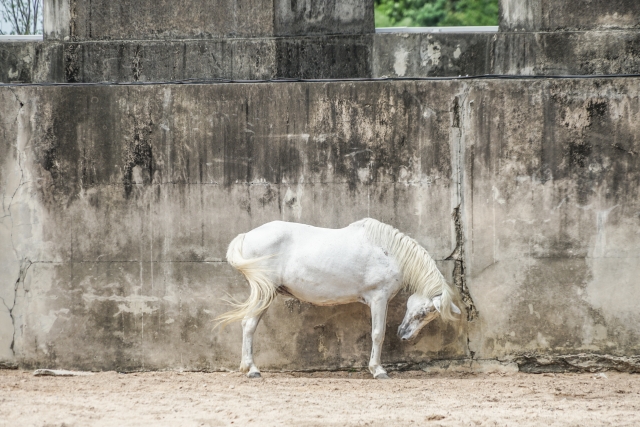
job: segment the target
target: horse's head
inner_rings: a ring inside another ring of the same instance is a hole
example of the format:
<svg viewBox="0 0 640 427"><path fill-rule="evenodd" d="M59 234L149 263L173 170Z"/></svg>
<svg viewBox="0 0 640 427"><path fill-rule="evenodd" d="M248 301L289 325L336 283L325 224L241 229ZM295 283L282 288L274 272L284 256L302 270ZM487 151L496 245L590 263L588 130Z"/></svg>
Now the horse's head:
<svg viewBox="0 0 640 427"><path fill-rule="evenodd" d="M437 296L432 299L423 296L416 293L410 296L407 302L407 310L402 323L398 329L398 337L403 340L410 340L416 337L419 331L426 325L438 316L440 310L441 300L440 296ZM452 303L451 306L452 311L457 314L461 313L458 307Z"/></svg>

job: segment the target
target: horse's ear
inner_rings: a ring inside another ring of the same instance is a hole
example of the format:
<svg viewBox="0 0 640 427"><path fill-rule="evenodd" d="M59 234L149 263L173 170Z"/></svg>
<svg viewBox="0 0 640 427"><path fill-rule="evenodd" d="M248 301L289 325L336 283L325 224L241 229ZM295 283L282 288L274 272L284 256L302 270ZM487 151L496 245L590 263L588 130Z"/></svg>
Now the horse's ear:
<svg viewBox="0 0 640 427"><path fill-rule="evenodd" d="M432 301L436 310L439 312L441 311L441 297L439 296L435 296Z"/></svg>
<svg viewBox="0 0 640 427"><path fill-rule="evenodd" d="M432 301L436 310L441 313L441 297L439 296L435 296ZM451 303L451 308L452 312L458 315L462 314L461 313L461 310L453 303Z"/></svg>
<svg viewBox="0 0 640 427"><path fill-rule="evenodd" d="M453 303L451 303L451 308L453 312L454 313L459 315L461 314L461 310Z"/></svg>

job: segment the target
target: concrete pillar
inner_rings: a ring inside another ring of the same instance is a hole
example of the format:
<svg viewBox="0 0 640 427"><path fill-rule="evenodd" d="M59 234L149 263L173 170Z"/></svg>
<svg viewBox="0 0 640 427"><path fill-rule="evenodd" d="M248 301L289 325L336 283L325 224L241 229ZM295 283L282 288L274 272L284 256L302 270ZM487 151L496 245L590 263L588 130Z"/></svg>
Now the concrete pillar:
<svg viewBox="0 0 640 427"><path fill-rule="evenodd" d="M640 29L640 1L636 0L501 0L500 31L577 31L623 29Z"/></svg>
<svg viewBox="0 0 640 427"><path fill-rule="evenodd" d="M373 0L193 0L176 2L172 0L44 0L44 31L46 39L74 41L105 40L209 39L218 38L245 38L308 35L364 34L374 32Z"/></svg>

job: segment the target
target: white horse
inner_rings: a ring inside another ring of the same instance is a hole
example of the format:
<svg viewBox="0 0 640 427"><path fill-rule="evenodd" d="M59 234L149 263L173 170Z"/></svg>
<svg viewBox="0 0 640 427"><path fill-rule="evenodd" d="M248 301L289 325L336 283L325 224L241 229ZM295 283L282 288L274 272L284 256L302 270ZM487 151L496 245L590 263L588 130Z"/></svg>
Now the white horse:
<svg viewBox="0 0 640 427"><path fill-rule="evenodd" d="M227 261L245 276L251 289L250 297L246 302L235 304L235 309L218 317L220 324L241 320L243 331L242 359L240 369L253 379L261 376L253 360L253 335L262 316L279 292L316 305L333 305L362 302L371 308L373 344L369 367L375 379L388 379L387 373L381 365L381 350L384 337L388 302L404 287L413 293L408 300L406 313L397 335L403 340L413 339L420 330L440 313L443 320L455 320L460 311L453 301L459 298L457 291L447 283L426 250L414 240L388 225L368 217L341 229L325 229L302 224L277 221L265 224L245 234L238 235L230 244L227 254Z"/></svg>

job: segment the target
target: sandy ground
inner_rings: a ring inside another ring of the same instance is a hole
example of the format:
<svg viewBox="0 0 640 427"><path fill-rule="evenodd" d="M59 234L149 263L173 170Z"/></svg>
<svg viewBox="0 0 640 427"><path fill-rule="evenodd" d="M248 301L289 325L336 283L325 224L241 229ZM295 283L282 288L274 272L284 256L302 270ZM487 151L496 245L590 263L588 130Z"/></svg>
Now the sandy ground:
<svg viewBox="0 0 640 427"><path fill-rule="evenodd" d="M0 370L0 426L232 426L244 425L277 426L414 426L418 425L431 426L640 426L640 376L615 373L597 374L429 374L421 372L390 373L392 380L376 382L363 373L329 373L263 374L263 379L251 380L238 373L194 373L162 372L127 374L108 372L86 377L34 377L31 372Z"/></svg>

